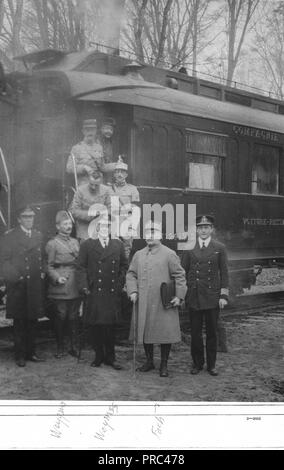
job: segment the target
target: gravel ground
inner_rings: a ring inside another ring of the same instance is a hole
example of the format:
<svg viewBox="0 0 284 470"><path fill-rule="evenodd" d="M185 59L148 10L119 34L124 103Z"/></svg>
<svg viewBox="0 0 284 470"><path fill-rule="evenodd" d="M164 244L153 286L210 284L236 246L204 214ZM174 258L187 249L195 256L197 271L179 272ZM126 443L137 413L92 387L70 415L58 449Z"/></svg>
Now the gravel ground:
<svg viewBox="0 0 284 470"><path fill-rule="evenodd" d="M263 269L262 273L257 277L256 281L256 285L251 287L251 289L245 289L244 295L251 295L284 290L284 269L272 268L266 268L268 269Z"/></svg>
<svg viewBox="0 0 284 470"><path fill-rule="evenodd" d="M117 345L117 356L124 368L122 371L116 371L107 366L91 369L90 364L93 358L93 352L89 349L84 350L81 363L68 355L60 361L54 358L55 345L51 331L41 328L38 340L38 352L48 360L42 364L27 363L26 368L19 368L14 364L10 329L2 330L0 345L1 360L0 367L1 380L0 399L63 400L98 400L161 401L258 402L283 402L283 346L284 312L276 312L267 316L236 318L224 318L226 323L229 349L229 353L218 353L217 365L219 372L219 377L211 377L205 370L196 376L190 376L190 345L183 343L174 345L169 362L170 377L161 379L158 374L159 356L159 347L155 347L155 356L156 370L146 373L133 373L131 344ZM144 356L140 346L137 352L137 363L142 363Z"/></svg>
<svg viewBox="0 0 284 470"><path fill-rule="evenodd" d="M158 373L159 359L159 347L155 348L156 370L145 374L139 373L133 374L132 355L132 346L126 342L116 347L118 358L124 367L123 371L116 371L107 366L91 369L90 364L93 359L93 351L86 349L80 362L68 355L59 361L54 358L55 345L52 333L47 322L42 321L38 341L38 351L48 360L42 364L27 363L26 368L18 368L13 361L11 328L0 328L0 352L1 356L0 369L1 378L0 399L63 400L93 400L168 401L263 402L283 402L284 390L283 361L284 310L259 316L243 316L235 318L230 315L224 316L227 332L229 353L218 353L217 365L219 372L219 377L212 377L204 370L197 376L190 376L190 344L181 343L173 346L169 362L170 378L160 378ZM284 271L274 268L265 270L257 277L257 283L245 295L284 289ZM143 350L140 346L137 351L137 364L144 360ZM2 311L0 326L11 325L11 320L6 320Z"/></svg>

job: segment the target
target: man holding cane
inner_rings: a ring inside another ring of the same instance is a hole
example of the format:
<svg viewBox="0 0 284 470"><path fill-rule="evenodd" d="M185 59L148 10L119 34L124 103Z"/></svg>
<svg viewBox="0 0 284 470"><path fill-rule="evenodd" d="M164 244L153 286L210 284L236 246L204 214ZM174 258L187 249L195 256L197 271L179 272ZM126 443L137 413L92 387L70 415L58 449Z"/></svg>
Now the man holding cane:
<svg viewBox="0 0 284 470"><path fill-rule="evenodd" d="M147 245L145 248L135 253L126 276L127 291L130 298L134 305L133 311L135 312L135 305L137 302L137 326L134 315L132 322L132 333L135 325L137 332L137 337L134 331L134 340L137 338L137 344L143 343L146 357L146 361L138 370L142 372L147 372L154 369L153 350L155 343L161 345L161 354L160 377L168 377L168 372L167 365L172 343L178 343L181 339L178 307L184 298L187 290L185 276L178 257L174 251L169 249L161 243L162 235L161 224L149 221L145 227L145 237ZM162 283L168 283L175 280L175 294L171 300L169 308L166 309L163 305L160 292Z"/></svg>

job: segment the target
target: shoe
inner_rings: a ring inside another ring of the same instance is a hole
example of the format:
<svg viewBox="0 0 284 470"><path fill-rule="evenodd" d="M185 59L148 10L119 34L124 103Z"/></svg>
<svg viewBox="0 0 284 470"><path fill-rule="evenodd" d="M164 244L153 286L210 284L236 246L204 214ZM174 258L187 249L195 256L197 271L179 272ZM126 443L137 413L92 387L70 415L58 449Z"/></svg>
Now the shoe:
<svg viewBox="0 0 284 470"><path fill-rule="evenodd" d="M105 362L105 364L110 366L116 370L120 370L124 368L117 362L115 361L111 362Z"/></svg>
<svg viewBox="0 0 284 470"><path fill-rule="evenodd" d="M151 370L155 369L155 366L153 362L146 362L141 366L139 367L135 370L142 372L147 372Z"/></svg>
<svg viewBox="0 0 284 470"><path fill-rule="evenodd" d="M20 367L24 367L26 366L26 362L25 359L21 358L17 360L16 359L16 364Z"/></svg>
<svg viewBox="0 0 284 470"><path fill-rule="evenodd" d="M212 369L208 369L208 373L213 376L218 376L218 373L216 369L214 368Z"/></svg>
<svg viewBox="0 0 284 470"><path fill-rule="evenodd" d="M63 352L58 352L53 356L57 359L59 359L63 358L64 354Z"/></svg>
<svg viewBox="0 0 284 470"><path fill-rule="evenodd" d="M33 362L37 363L44 362L45 362L45 359L44 359L40 357L35 354L32 355L27 357L27 360Z"/></svg>
<svg viewBox="0 0 284 470"><path fill-rule="evenodd" d="M73 357L77 358L78 356L78 352L74 349L72 349L68 351L68 354L72 356Z"/></svg>
<svg viewBox="0 0 284 470"><path fill-rule="evenodd" d="M103 362L103 360L96 360L96 359L91 363L91 367L100 367Z"/></svg>
<svg viewBox="0 0 284 470"><path fill-rule="evenodd" d="M60 359L63 358L64 354L64 352L63 348L59 348L61 347L57 348L57 350L54 356L56 359Z"/></svg>
<svg viewBox="0 0 284 470"><path fill-rule="evenodd" d="M193 366L193 367L190 372L192 376L193 375L196 375L200 373L202 371L203 367L199 367Z"/></svg>
<svg viewBox="0 0 284 470"><path fill-rule="evenodd" d="M169 375L167 367L167 363L162 363L160 369L160 377L168 377Z"/></svg>

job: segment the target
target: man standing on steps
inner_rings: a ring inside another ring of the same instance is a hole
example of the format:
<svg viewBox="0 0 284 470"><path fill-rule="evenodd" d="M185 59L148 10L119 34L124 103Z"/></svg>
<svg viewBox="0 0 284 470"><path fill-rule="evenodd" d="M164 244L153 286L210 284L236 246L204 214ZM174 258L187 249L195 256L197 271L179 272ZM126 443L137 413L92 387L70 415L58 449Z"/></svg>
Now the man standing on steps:
<svg viewBox="0 0 284 470"><path fill-rule="evenodd" d="M42 297L43 289L43 280L45 276L43 269L42 254L42 234L33 228L35 213L31 206L23 206L17 210L18 220L18 226L4 234L1 241L1 274L6 283L7 291L7 318L13 318L14 342L16 364L20 367L25 367L26 361L39 362L44 361L36 353L36 331L38 319L44 316Z"/></svg>
<svg viewBox="0 0 284 470"><path fill-rule="evenodd" d="M161 225L150 221L145 225L145 237L147 245L144 249L137 251L134 256L130 265L126 278L127 291L130 298L133 303L138 303L137 334L137 342L144 345L146 361L138 370L142 372L147 372L154 369L153 354L154 343L161 345L161 354L160 377L168 377L168 372L167 365L172 343L178 343L181 339L178 307L185 297L187 289L186 284L185 274L180 264L180 260L174 251L168 248L161 243L162 236ZM162 303L160 289L163 282L168 283L172 280L175 280L175 295L171 301L172 308L165 309ZM133 319L132 320L132 331L133 329Z"/></svg>
<svg viewBox="0 0 284 470"><path fill-rule="evenodd" d="M89 175L96 171L104 173L112 172L114 169L114 163L105 163L103 148L97 138L97 123L96 119L87 119L83 121L83 126L82 131L84 136L83 140L72 147L70 155L67 162L66 169L67 173L76 175L78 182L78 186L88 182Z"/></svg>
<svg viewBox="0 0 284 470"><path fill-rule="evenodd" d="M220 309L223 309L227 305L229 290L228 264L225 246L221 243L212 239L214 219L211 215L201 215L196 218L197 236L196 246L183 254L182 265L186 273L188 284L188 292L186 302L189 308L191 324L191 351L193 362L193 367L191 371L193 375L197 374L203 369L204 363L204 350L202 334L203 320L205 320L206 330L206 357L208 374L216 377L218 373L215 367L216 363L217 347L217 323Z"/></svg>
<svg viewBox="0 0 284 470"><path fill-rule="evenodd" d="M105 210L110 211L111 203L111 195L112 191L110 187L102 184L102 174L97 171L93 171L88 178L88 182L81 185L75 193L69 209L75 221L76 227L76 238L83 241L92 236L97 237L96 224L99 219L100 211L92 212L92 207L96 205L105 207Z"/></svg>

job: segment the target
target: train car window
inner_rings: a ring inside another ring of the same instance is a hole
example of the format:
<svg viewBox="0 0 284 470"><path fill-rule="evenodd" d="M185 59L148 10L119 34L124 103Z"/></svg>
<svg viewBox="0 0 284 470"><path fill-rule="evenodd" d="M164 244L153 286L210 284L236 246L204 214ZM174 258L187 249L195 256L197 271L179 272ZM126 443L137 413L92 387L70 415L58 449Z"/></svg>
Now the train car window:
<svg viewBox="0 0 284 470"><path fill-rule="evenodd" d="M221 190L222 188L224 159L227 155L227 137L200 132L191 131L187 133L186 140L187 168L187 187L191 189L212 190Z"/></svg>
<svg viewBox="0 0 284 470"><path fill-rule="evenodd" d="M190 156L189 167L189 180L188 187L192 189L210 189L212 190L217 189L221 189L222 163L222 159L215 157L208 156L210 157L195 155L194 154Z"/></svg>
<svg viewBox="0 0 284 470"><path fill-rule="evenodd" d="M266 145L256 144L254 148L253 160L252 169L252 186L251 186L253 194L279 194L279 172L280 156L280 152L279 148L273 147Z"/></svg>

